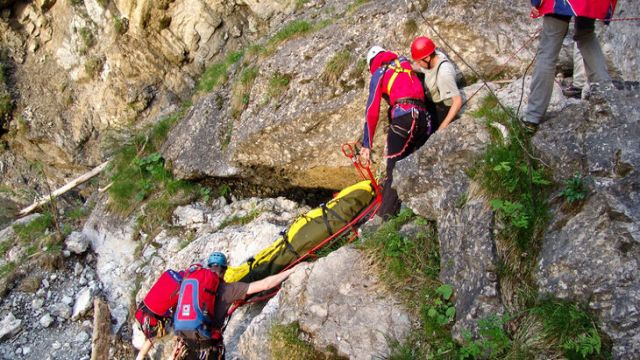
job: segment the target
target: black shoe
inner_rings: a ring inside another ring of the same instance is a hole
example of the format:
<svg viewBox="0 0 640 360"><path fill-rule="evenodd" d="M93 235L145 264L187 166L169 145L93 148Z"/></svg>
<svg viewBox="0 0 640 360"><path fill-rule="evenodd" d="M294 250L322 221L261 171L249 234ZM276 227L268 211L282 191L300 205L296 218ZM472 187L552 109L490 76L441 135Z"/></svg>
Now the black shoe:
<svg viewBox="0 0 640 360"><path fill-rule="evenodd" d="M562 92L565 97L572 98L580 99L582 95L582 88L575 87L574 85L570 85L569 87L563 89Z"/></svg>

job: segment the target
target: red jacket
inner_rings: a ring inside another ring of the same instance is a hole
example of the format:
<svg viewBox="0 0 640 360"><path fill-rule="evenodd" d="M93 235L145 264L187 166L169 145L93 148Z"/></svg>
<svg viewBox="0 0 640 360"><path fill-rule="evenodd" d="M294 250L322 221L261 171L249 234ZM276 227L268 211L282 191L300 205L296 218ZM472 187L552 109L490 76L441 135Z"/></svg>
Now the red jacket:
<svg viewBox="0 0 640 360"><path fill-rule="evenodd" d="M379 114L381 103L383 96L389 103L393 107L398 99L405 98L424 100L424 92L421 81L414 72L401 72L396 75L391 87L391 91L388 91L389 82L396 71L386 65L393 65L398 58L403 69L412 70L411 64L407 59L392 52L384 52L377 55L372 61L370 70L372 74L370 85L369 96L365 113L366 121L364 126L363 147L371 148L373 139L379 118ZM410 104L398 104L391 112L392 118L403 115L412 109L415 106Z"/></svg>
<svg viewBox="0 0 640 360"><path fill-rule="evenodd" d="M596 19L607 20L611 18L614 12L617 0L531 0L531 4L538 9L541 15L552 14L568 16L578 16Z"/></svg>

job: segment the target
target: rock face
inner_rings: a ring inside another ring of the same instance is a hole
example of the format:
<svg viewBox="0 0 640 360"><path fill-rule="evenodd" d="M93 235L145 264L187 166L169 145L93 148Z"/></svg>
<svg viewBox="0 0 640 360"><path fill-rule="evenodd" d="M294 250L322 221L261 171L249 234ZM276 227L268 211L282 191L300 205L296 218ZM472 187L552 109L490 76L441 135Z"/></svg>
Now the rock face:
<svg viewBox="0 0 640 360"><path fill-rule="evenodd" d="M637 91L611 91L600 97L591 99L588 106L573 106L557 116L549 119L534 138L534 144L545 162L549 163L558 182L564 182L576 174L581 175L589 189L587 199L570 210L556 203L554 210L555 215L546 234L538 266L538 282L541 291L563 298L586 303L597 315L601 325L614 342L614 354L616 358L630 359L640 357L639 316L640 275L638 271L640 255L640 153L640 113L632 104L637 103L640 97Z"/></svg>
<svg viewBox="0 0 640 360"><path fill-rule="evenodd" d="M334 348L339 355L354 359L368 359L385 358L389 356L388 340L392 339L402 341L411 328L411 317L393 295L383 290L376 276L367 272L369 265L360 252L352 248L344 247L311 265L304 271L299 270L290 277L283 287L278 297L271 300L259 318L254 319L240 341L240 349L243 359L265 359L268 352L268 331L273 323L287 324L298 321L301 330L308 335L312 344L319 349ZM335 277L340 273L339 280Z"/></svg>
<svg viewBox="0 0 640 360"><path fill-rule="evenodd" d="M134 219L123 219L119 216L108 213L105 201L100 201L85 224L82 232L91 242L91 247L97 255L97 264L96 269L99 279L105 286L106 299L111 303L111 314L118 321L114 325L115 332L119 331L122 325L126 322L131 290L134 286L135 279L132 275L139 263L133 258L137 244L133 240Z"/></svg>
<svg viewBox="0 0 640 360"><path fill-rule="evenodd" d="M188 130L201 129L207 135L197 135L181 149L177 141L165 148L164 156L173 161L178 175L185 178L208 176L279 177L295 186L342 188L353 179L348 162L340 155L339 144L359 138L369 75L361 59L369 46L379 44L407 55L411 39L420 33L430 36L457 62L468 79L477 77L465 63L487 77L500 73L521 75L535 53L535 41L530 41L541 21L528 18L528 8L515 0L482 1L471 8L466 1L397 2L389 0L354 5L341 1L309 1L302 5L293 0L270 1L202 2L187 0L164 2L118 0L106 7L94 0L88 0L77 6L64 2L46 1L27 4L6 4L14 23L0 19L0 43L7 48L12 72L11 93L16 95L16 117L24 121L12 121L9 127L19 135L11 139L8 147L23 160L5 159L14 162L37 160L58 170L50 172L51 182L60 183L100 162L112 149L109 140L131 122L146 123L156 121L188 98L205 67L250 44L265 44L283 25L296 21L308 21L312 30L288 40L266 55L251 60L258 72L240 114L229 105L239 100L228 99L241 73L232 69L218 110L212 112L211 99L196 103L196 109L174 133L177 139L185 139ZM616 21L601 34L624 80L638 80L639 62L631 51L639 46L632 21ZM620 0L615 17L622 18L639 10L637 1ZM22 178L1 173L1 179L17 188ZM185 154L203 152L199 166ZM31 186L38 183L37 176L29 176ZM275 89L279 78L285 86ZM347 65L335 67L338 59Z"/></svg>
<svg viewBox="0 0 640 360"><path fill-rule="evenodd" d="M399 162L394 173L395 187L404 203L415 212L420 215L437 221L441 260L441 282L453 285L456 292L456 323L454 330L457 336L462 328L473 328L476 320L491 314L499 314L503 312L495 266L497 257L493 236L493 214L488 205L477 193L465 172L483 152L489 141L489 135L481 121L466 115L448 127L446 131L436 132L423 147L407 158Z"/></svg>

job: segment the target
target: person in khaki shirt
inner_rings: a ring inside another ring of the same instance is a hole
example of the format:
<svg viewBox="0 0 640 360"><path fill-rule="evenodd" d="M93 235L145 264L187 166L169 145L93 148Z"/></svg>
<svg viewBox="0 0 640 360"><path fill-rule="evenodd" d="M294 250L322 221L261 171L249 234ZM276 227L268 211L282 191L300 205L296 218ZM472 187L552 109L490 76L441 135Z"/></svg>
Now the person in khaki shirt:
<svg viewBox="0 0 640 360"><path fill-rule="evenodd" d="M436 47L433 41L427 37L422 36L416 38L412 43L411 48L412 58L416 65L416 70L424 73L424 85L427 90L427 103L432 119L432 129L439 130L446 128L456 117L462 106L462 97L459 89L456 83L456 72L454 66L442 52L436 50ZM429 104L431 101L433 105Z"/></svg>

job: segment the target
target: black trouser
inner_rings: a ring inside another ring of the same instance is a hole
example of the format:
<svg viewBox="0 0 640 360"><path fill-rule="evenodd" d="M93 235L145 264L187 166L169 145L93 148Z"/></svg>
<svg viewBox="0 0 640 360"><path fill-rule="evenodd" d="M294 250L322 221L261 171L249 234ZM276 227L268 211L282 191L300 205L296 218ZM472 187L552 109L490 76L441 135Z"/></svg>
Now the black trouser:
<svg viewBox="0 0 640 360"><path fill-rule="evenodd" d="M426 99L426 103L427 109L431 118L432 129L431 132L435 132L439 127L442 122L446 117L451 107L444 104L443 102L435 103L430 99Z"/></svg>
<svg viewBox="0 0 640 360"><path fill-rule="evenodd" d="M387 139L387 148L386 179L383 185L382 203L378 213L385 221L398 213L401 205L398 195L396 190L392 188L393 178L393 172L396 162L405 158L423 145L429 137L430 133L430 122L428 113L424 111L419 111L412 132L411 130L414 119L411 113L394 119L390 123Z"/></svg>

